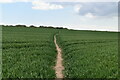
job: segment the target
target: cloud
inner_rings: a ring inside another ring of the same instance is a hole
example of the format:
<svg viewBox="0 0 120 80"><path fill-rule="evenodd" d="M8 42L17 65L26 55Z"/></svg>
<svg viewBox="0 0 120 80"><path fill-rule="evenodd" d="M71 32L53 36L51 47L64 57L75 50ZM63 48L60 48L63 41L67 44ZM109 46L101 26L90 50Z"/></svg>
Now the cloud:
<svg viewBox="0 0 120 80"><path fill-rule="evenodd" d="M85 17L90 18L96 18L96 16L95 16L91 13L87 13L85 16Z"/></svg>
<svg viewBox="0 0 120 80"><path fill-rule="evenodd" d="M117 3L113 2L108 3L110 2L98 2L100 3L96 2L91 2L93 3L89 2L91 3L81 3L79 4L80 6L75 7L77 6L75 6L74 10L78 13L76 14L79 14L81 16L85 16L93 18L93 17L97 16L99 16L97 17L102 16L100 17L105 16L103 17L107 16L105 17L117 16L117 13L118 7ZM78 5L78 4L75 4L77 5Z"/></svg>
<svg viewBox="0 0 120 80"><path fill-rule="evenodd" d="M119 2L119 0L44 0L42 1L49 2Z"/></svg>
<svg viewBox="0 0 120 80"><path fill-rule="evenodd" d="M46 2L42 0L0 0L0 3L9 3L22 2L31 2L33 6L32 5L32 9L44 10L48 10L61 9L64 7L61 5L53 4L49 2L51 1Z"/></svg>
<svg viewBox="0 0 120 80"><path fill-rule="evenodd" d="M54 4L48 3L41 1L34 1L32 2L33 8L32 6L33 9L44 10L48 10L61 9L64 7L61 5Z"/></svg>
<svg viewBox="0 0 120 80"><path fill-rule="evenodd" d="M80 9L81 9L82 5L75 5L74 9L76 13L79 13Z"/></svg>
<svg viewBox="0 0 120 80"><path fill-rule="evenodd" d="M119 2L119 0L40 0L38 1L51 2ZM32 2L36 0L0 0L0 3L7 3L20 2Z"/></svg>
<svg viewBox="0 0 120 80"><path fill-rule="evenodd" d="M117 2L118 4L119 0L40 0L38 1L51 2ZM35 0L27 0L28 1L37 1ZM17 1L22 1L20 0ZM23 0L24 2L25 0Z"/></svg>
<svg viewBox="0 0 120 80"><path fill-rule="evenodd" d="M0 0L0 3L9 3L13 2L13 0Z"/></svg>
<svg viewBox="0 0 120 80"><path fill-rule="evenodd" d="M22 2L32 2L36 0L0 0L0 3L9 3Z"/></svg>
<svg viewBox="0 0 120 80"><path fill-rule="evenodd" d="M0 0L0 3L9 3L22 2L31 2L35 0Z"/></svg>

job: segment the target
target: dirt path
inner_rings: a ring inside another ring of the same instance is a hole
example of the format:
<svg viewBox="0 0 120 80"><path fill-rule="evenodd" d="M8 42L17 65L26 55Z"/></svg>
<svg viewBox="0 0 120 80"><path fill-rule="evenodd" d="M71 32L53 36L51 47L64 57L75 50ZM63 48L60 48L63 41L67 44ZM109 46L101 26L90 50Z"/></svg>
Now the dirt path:
<svg viewBox="0 0 120 80"><path fill-rule="evenodd" d="M55 68L56 78L64 78L62 71L64 70L64 66L62 64L63 59L62 58L62 52L56 41L56 36L54 36L54 41L56 48L58 54L57 55L56 65Z"/></svg>

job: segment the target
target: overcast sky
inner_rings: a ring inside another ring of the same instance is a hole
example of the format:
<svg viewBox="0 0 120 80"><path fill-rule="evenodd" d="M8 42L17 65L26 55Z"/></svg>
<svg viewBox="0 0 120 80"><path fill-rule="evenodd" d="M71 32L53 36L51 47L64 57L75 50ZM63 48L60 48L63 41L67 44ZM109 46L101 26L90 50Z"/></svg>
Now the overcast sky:
<svg viewBox="0 0 120 80"><path fill-rule="evenodd" d="M40 25L55 26L59 26L66 27L71 29L88 30L96 30L113 31L117 31L118 29L118 0L109 0L111 2L108 2L108 0L97 0L98 1L93 0L89 0L89 3L88 0L84 0L84 2L80 0L76 0L78 1L76 2L72 0L64 0L63 1L57 0L58 1L53 0L46 2L44 2L48 0L40 1L42 0L0 0L0 24L22 24L31 25L35 25L39 26Z"/></svg>

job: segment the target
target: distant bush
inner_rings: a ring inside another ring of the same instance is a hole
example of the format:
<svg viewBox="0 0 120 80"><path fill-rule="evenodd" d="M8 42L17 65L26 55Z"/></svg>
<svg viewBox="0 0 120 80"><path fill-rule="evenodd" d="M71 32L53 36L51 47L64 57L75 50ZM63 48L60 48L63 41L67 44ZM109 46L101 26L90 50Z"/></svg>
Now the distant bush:
<svg viewBox="0 0 120 80"><path fill-rule="evenodd" d="M48 28L61 29L66 29L68 28L59 27L47 26L39 26L39 28ZM5 27L28 27L25 25L14 25L16 26L10 25L0 25L0 26ZM32 25L28 26L31 27L35 28L37 26Z"/></svg>
<svg viewBox="0 0 120 80"><path fill-rule="evenodd" d="M15 27L12 25L2 25L2 27Z"/></svg>
<svg viewBox="0 0 120 80"><path fill-rule="evenodd" d="M30 27L36 27L34 25L30 25Z"/></svg>
<svg viewBox="0 0 120 80"><path fill-rule="evenodd" d="M0 25L0 27L3 27L5 25Z"/></svg>
<svg viewBox="0 0 120 80"><path fill-rule="evenodd" d="M62 27L56 27L56 29L65 29Z"/></svg>
<svg viewBox="0 0 120 80"><path fill-rule="evenodd" d="M16 27L26 27L26 25L16 25Z"/></svg>
<svg viewBox="0 0 120 80"><path fill-rule="evenodd" d="M38 27L43 28L45 26L40 26Z"/></svg>

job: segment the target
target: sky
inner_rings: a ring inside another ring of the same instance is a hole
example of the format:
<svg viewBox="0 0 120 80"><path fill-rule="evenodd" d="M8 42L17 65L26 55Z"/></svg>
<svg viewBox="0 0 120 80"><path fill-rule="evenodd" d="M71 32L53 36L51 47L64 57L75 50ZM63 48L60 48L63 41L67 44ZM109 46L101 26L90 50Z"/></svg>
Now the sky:
<svg viewBox="0 0 120 80"><path fill-rule="evenodd" d="M81 30L91 30L110 31L118 31L118 0L109 0L109 3L108 0L96 0L98 1L92 0L83 0L85 1L77 0L78 1L70 0L53 0L49 1L45 0L44 1L40 0L0 0L0 24L6 24L15 25L19 24L30 25L34 25L38 26L42 25L47 26L61 27L65 27L70 29Z"/></svg>

